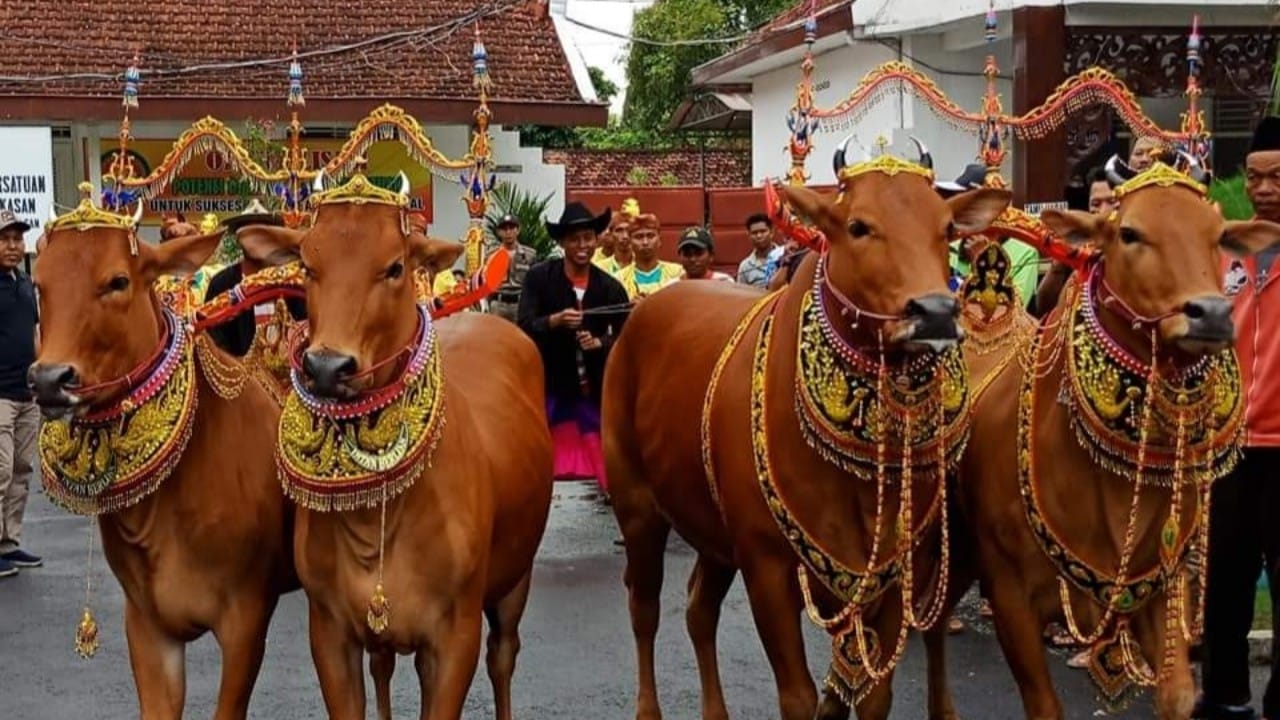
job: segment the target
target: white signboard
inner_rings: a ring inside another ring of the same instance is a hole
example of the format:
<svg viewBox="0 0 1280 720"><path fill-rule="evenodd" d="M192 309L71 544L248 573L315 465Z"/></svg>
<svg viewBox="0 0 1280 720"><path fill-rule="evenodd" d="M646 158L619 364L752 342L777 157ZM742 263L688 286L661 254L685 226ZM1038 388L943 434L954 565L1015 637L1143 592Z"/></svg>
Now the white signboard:
<svg viewBox="0 0 1280 720"><path fill-rule="evenodd" d="M36 243L42 232L42 226L49 217L54 201L53 154L51 128L47 127L0 127L0 206L13 211L16 216L32 226L25 237L27 252L34 253Z"/></svg>
<svg viewBox="0 0 1280 720"><path fill-rule="evenodd" d="M1024 212L1030 215L1038 217L1044 210L1052 209L1061 211L1065 211L1069 210L1069 204L1065 201L1057 201L1054 202L1027 203L1024 207Z"/></svg>

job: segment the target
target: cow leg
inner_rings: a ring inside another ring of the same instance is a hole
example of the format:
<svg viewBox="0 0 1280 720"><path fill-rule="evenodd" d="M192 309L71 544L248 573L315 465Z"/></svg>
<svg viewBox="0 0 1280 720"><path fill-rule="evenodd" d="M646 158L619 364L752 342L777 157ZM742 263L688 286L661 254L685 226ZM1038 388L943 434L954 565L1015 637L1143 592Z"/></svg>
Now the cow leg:
<svg viewBox="0 0 1280 720"><path fill-rule="evenodd" d="M460 720L463 708L478 661L481 636L481 608L466 597L452 604L438 624L439 632L433 646L434 665L432 677L419 676L424 699L421 720Z"/></svg>
<svg viewBox="0 0 1280 720"><path fill-rule="evenodd" d="M616 483L613 499L615 513L623 536L627 563L623 578L629 592L629 609L636 646L638 675L637 720L662 720L656 689L654 649L660 616L660 598L664 572L665 551L670 527L646 492L625 492Z"/></svg>
<svg viewBox="0 0 1280 720"><path fill-rule="evenodd" d="M238 606L223 614L231 620L213 629L222 653L220 687L214 720L243 720L247 715L252 692L261 667L270 620L277 602L275 598L266 599L256 596L238 601Z"/></svg>
<svg viewBox="0 0 1280 720"><path fill-rule="evenodd" d="M724 699L718 667L716 639L722 604L736 574L736 569L719 563L705 555L699 555L689 580L686 616L687 629L693 644L698 665L702 695L702 720L728 720L728 714Z"/></svg>
<svg viewBox="0 0 1280 720"><path fill-rule="evenodd" d="M958 715L954 707L952 694L949 685L946 656L946 645L948 633L948 619L974 582L974 572L963 558L958 558L955 546L957 532L952 531L952 566L949 571L950 577L947 601L942 615L933 627L922 633L926 652L928 710L928 720L958 720Z"/></svg>
<svg viewBox="0 0 1280 720"><path fill-rule="evenodd" d="M512 720L511 690L516 658L521 646L519 624L526 606L531 582L531 572L522 579L518 585L492 608L486 608L485 612L489 627L486 656L486 664L494 695L496 720Z"/></svg>
<svg viewBox="0 0 1280 720"><path fill-rule="evenodd" d="M168 636L134 603L126 601L125 616L125 627L131 665L138 693L141 720L176 720L182 717L185 701L185 644Z"/></svg>
<svg viewBox="0 0 1280 720"><path fill-rule="evenodd" d="M1165 632L1164 622L1167 596L1152 602L1135 617L1132 626L1147 662L1154 672L1160 673L1165 653L1165 642L1173 642L1171 666L1159 682L1155 690L1156 717L1160 720L1186 720L1190 717L1195 701L1195 688L1189 662L1189 651L1180 629L1169 636Z"/></svg>
<svg viewBox="0 0 1280 720"><path fill-rule="evenodd" d="M987 594L992 604L997 637L1019 689L1027 720L1063 720L1062 706L1053 687L1044 650L1042 636L1045 623L1032 609L1025 595L1026 590L1016 582L1017 572L1012 568L1005 567L995 574L1004 579L992 584Z"/></svg>
<svg viewBox="0 0 1280 720"><path fill-rule="evenodd" d="M812 720L817 704L816 688L807 666L800 618L802 601L794 563L765 556L751 557L742 569L755 624L775 676L782 720Z"/></svg>
<svg viewBox="0 0 1280 720"><path fill-rule="evenodd" d="M309 617L311 650L323 696L330 720L363 720L365 716L365 693L362 663L363 650L357 642L345 632L343 623L313 601L310 605Z"/></svg>
<svg viewBox="0 0 1280 720"><path fill-rule="evenodd" d="M377 714L379 720L391 720L392 716L391 705L391 684L396 662L396 656L393 650L383 652L371 652L369 658L369 670L373 681Z"/></svg>
<svg viewBox="0 0 1280 720"><path fill-rule="evenodd" d="M889 591L869 613L870 624L876 632L880 647L880 653L877 659L877 668L887 662L896 645L905 621L901 597L898 591ZM856 714L858 720L887 720L891 709L893 694L892 690L893 672L891 671L872 687L861 701L857 703Z"/></svg>

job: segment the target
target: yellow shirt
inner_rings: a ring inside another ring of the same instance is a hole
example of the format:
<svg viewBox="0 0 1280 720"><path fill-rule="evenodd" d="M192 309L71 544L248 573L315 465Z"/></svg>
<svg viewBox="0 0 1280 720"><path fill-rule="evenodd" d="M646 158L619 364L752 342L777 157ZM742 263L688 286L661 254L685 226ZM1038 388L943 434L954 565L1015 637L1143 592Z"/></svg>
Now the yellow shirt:
<svg viewBox="0 0 1280 720"><path fill-rule="evenodd" d="M605 257L599 255L599 250L597 250L597 256L593 258L592 263L602 270L611 275L616 276L620 269L615 257L611 256Z"/></svg>
<svg viewBox="0 0 1280 720"><path fill-rule="evenodd" d="M627 291L630 298L649 295L680 279L684 272L681 265L665 261L659 261L658 266L649 272L638 271L634 263L619 270L615 276Z"/></svg>
<svg viewBox="0 0 1280 720"><path fill-rule="evenodd" d="M458 283L451 270L446 269L437 273L433 281L432 290L434 296L439 297L449 294Z"/></svg>

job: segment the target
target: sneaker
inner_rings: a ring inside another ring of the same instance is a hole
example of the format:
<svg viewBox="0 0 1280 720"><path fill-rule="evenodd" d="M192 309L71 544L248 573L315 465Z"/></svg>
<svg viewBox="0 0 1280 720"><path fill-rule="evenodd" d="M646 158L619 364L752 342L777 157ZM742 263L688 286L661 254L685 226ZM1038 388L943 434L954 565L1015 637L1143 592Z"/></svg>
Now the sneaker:
<svg viewBox="0 0 1280 720"><path fill-rule="evenodd" d="M1 559L19 568L31 568L40 567L44 564L42 558L28 553L20 549L19 549L0 555Z"/></svg>
<svg viewBox="0 0 1280 720"><path fill-rule="evenodd" d="M0 578L14 576L19 573L19 568L8 561L0 557Z"/></svg>

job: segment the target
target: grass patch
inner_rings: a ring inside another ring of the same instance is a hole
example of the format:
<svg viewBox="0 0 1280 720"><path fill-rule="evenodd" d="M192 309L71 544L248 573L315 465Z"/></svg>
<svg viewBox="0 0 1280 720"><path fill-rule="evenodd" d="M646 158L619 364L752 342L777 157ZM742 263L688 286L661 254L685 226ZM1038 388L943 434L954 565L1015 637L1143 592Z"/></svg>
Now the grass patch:
<svg viewBox="0 0 1280 720"><path fill-rule="evenodd" d="M1269 588L1260 585L1257 589L1255 595L1253 629L1258 630L1268 630L1272 628L1272 615L1273 609Z"/></svg>

